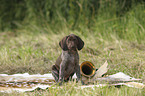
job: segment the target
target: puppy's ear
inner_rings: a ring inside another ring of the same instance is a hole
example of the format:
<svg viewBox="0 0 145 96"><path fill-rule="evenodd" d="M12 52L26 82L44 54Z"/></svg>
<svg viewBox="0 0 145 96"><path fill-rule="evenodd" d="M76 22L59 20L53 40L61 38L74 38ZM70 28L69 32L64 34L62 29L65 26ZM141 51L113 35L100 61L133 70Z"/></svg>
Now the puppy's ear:
<svg viewBox="0 0 145 96"><path fill-rule="evenodd" d="M65 51L68 50L67 43L66 45L66 40L68 37L69 36L65 36L59 43L60 47Z"/></svg>
<svg viewBox="0 0 145 96"><path fill-rule="evenodd" d="M78 36L76 36L78 40L78 42L77 46L78 50L81 50L82 49L84 45L84 41Z"/></svg>

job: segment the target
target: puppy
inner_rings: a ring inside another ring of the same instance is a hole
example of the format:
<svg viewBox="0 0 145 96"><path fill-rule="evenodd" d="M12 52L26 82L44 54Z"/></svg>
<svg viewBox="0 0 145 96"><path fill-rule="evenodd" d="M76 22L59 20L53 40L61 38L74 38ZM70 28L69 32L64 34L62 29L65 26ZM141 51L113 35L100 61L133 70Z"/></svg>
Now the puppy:
<svg viewBox="0 0 145 96"><path fill-rule="evenodd" d="M75 72L77 76L77 81L79 81L81 76L80 72L79 59L79 55L77 50L81 50L83 48L84 44L84 43L80 37L73 34L71 34L69 35L64 37L59 43L60 47L62 48L62 52L61 54L56 61L55 65L52 66L52 74L56 82L60 84L58 85L61 85L63 81L67 81L71 79L72 79L72 77L74 74Z"/></svg>

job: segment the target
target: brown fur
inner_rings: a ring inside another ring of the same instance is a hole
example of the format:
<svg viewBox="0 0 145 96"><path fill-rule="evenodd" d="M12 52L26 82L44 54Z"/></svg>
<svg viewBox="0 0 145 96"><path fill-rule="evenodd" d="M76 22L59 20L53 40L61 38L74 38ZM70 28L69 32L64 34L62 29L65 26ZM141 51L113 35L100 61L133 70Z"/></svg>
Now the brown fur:
<svg viewBox="0 0 145 96"><path fill-rule="evenodd" d="M60 83L60 84L64 81L68 81L74 74L75 72L77 76L77 81L79 81L81 76L80 73L79 58L79 56L77 50L81 50L83 48L84 44L84 43L81 38L73 34L71 34L69 35L64 37L59 43L59 44L62 49L62 53L61 54L56 61L55 65L52 66L52 74L54 77L56 82Z"/></svg>

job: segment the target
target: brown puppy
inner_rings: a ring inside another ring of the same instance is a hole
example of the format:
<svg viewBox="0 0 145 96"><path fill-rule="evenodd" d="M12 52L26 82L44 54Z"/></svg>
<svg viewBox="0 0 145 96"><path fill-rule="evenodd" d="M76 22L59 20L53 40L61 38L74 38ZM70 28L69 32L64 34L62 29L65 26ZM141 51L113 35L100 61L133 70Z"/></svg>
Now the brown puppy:
<svg viewBox="0 0 145 96"><path fill-rule="evenodd" d="M83 48L84 44L84 43L81 38L73 34L71 34L67 36L62 39L59 43L60 47L62 48L62 52L61 54L56 61L55 65L52 66L52 74L55 79L55 81L59 83L61 85L63 81L68 81L74 74L75 72L77 76L77 81L79 81L81 76L80 71L79 60L79 56L77 50L81 50Z"/></svg>

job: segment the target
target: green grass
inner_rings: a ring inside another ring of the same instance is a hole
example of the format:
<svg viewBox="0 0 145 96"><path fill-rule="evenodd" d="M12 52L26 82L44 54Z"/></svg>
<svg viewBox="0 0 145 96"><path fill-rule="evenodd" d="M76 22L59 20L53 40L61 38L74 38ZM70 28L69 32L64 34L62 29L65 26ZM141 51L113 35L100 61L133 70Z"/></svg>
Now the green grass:
<svg viewBox="0 0 145 96"><path fill-rule="evenodd" d="M61 39L65 36L69 34L73 33L79 36L84 40L85 44L84 48L79 52L80 58L80 64L85 61L90 61L98 68L107 60L109 64L109 69L107 73L108 75L113 74L119 72L123 72L131 77L143 79L143 83L145 84L145 30L145 11L144 2L140 0L139 1L133 0L130 8L126 8L130 1L128 1L119 3L120 0L100 0L98 5L96 7L97 1L92 3L93 0L81 0L66 2L58 0L55 3L54 0L34 2L32 2L36 0L30 0L26 2L26 0L21 0L21 2L17 2L17 0L14 0L9 3L5 2L5 0L1 0L1 8L0 13L2 14L0 17L0 73L11 74L19 73L23 73L27 72L31 74L36 74L38 73L43 74L51 72L51 67L55 62L57 58L61 53L61 49L58 44ZM97 96L95 95L102 96L145 96L145 88L143 89L130 88L125 86L120 87L122 88L110 87L94 88L94 90L89 88L83 89L77 89L78 85L73 82L62 85L65 87L62 90L61 88L55 89L51 88L47 90L36 90L33 92L19 93L15 92L11 93L0 93L0 95L9 96L21 95L32 96L32 95L41 96L57 95L64 96ZM53 13L53 16L50 16L51 12Z"/></svg>
<svg viewBox="0 0 145 96"><path fill-rule="evenodd" d="M119 72L124 72L124 73L133 77L143 79L143 82L145 82L144 73L145 75L145 59L144 61L145 53L144 55L145 49L145 45L134 42L130 42L125 40L119 40L113 35L110 37L113 39L108 40L104 39L100 36L96 37L96 36L92 34L84 35L79 32L75 31L71 31L61 32L57 34L53 34L39 33L35 34L27 32L27 33L23 32L26 30L21 30L15 33L11 32L6 32L0 33L0 43L1 47L0 52L0 73L12 74L17 73L23 73L27 72L31 74L36 74L38 73L43 74L47 73L51 71L51 67L55 62L58 56L61 52L61 49L58 44L61 39L65 36L71 33L78 35L84 40L85 44L84 48L80 51L79 50L80 60L80 64L84 61L92 61L96 68L98 68L107 60L109 64L109 69L107 73L108 75L111 74ZM145 89L141 89L131 88L124 86L120 88L112 87L106 87L90 89L91 88L81 89L75 89L78 85L72 82L64 85L64 89L59 88L55 89L51 88L47 90L35 90L34 92L18 93L14 92L9 94L5 93L0 93L2 95L8 95L15 96L15 94L22 95L30 95L28 96L37 95L35 96L40 95L44 96L49 95L55 96L59 94L60 96L64 95L79 96L94 96L98 95L107 96L142 96L144 95Z"/></svg>
<svg viewBox="0 0 145 96"><path fill-rule="evenodd" d="M32 92L19 93L15 92L11 93L0 93L1 95L6 96L10 95L11 96L143 96L145 95L144 91L145 89L140 89L132 88L124 86L123 86L119 88L112 86L111 87L109 86L104 87L100 88L95 87L93 88L86 88L82 89L75 83L72 82L68 84L64 84L63 87L64 88L50 88L46 90L35 90Z"/></svg>

